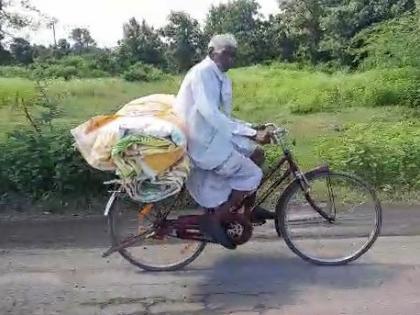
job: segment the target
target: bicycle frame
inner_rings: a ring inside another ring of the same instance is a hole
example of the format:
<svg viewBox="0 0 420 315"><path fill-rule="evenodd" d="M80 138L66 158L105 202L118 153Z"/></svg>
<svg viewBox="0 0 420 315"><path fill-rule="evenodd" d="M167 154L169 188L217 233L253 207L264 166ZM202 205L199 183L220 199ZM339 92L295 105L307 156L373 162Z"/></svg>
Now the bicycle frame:
<svg viewBox="0 0 420 315"><path fill-rule="evenodd" d="M276 179L256 201L255 206L259 206L269 197L272 192L284 182L292 175L295 180L298 180L302 190L303 190L306 199L313 209L321 215L325 219L330 223L334 222L335 218L327 213L317 206L315 202L310 195L310 186L305 176L301 171L294 159L292 153L287 149L282 142L282 145L284 156L278 160L276 164L264 177L258 189L259 189L272 178L277 171L282 168L283 165L288 164L288 168L282 175L280 178ZM323 169L328 170L328 166L325 165L318 168L319 170Z"/></svg>
<svg viewBox="0 0 420 315"><path fill-rule="evenodd" d="M294 169L295 173L298 169L290 153L286 151L284 155L281 159L277 161L276 165L272 168L269 171L264 177L258 189L261 189L264 185L266 183L273 177L276 172L280 169L287 163L289 164L288 169L283 173L281 177L275 180L267 189L256 201L256 206L261 205L275 189L283 183L293 172Z"/></svg>
<svg viewBox="0 0 420 315"><path fill-rule="evenodd" d="M310 197L310 186L305 176L301 171L294 159L293 155L279 136L275 138L277 144L280 144L283 152L283 155L263 178L257 191L261 189L284 165L288 164L287 170L267 188L263 194L256 199L255 206L261 205L270 195L270 194L291 176L293 177L290 181L298 180L301 187L305 194L305 198L316 212L329 222L333 223L335 219L316 205L315 201ZM159 224L155 226L157 228L152 237L158 238L162 238L166 236L170 236L183 239L208 242L212 243L214 241L206 237L199 232L198 219L199 215L195 215L181 216L173 220L166 220L167 215L175 208L179 201L180 197L178 197L172 206L161 219ZM112 253L132 245L143 236L139 235L131 238L121 243L114 246L102 255L105 257ZM115 198L115 194L111 202L106 206L105 215L108 215L109 210ZM322 166L317 169L328 169L328 166ZM120 193L120 190L114 193ZM179 196L183 195L180 192ZM244 205L242 204L240 208Z"/></svg>

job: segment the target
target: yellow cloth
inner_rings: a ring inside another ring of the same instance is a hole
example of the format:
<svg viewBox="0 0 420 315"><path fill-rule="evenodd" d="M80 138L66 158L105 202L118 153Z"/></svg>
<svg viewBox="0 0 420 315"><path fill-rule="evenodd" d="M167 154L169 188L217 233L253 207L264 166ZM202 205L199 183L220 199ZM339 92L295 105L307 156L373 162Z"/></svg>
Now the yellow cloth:
<svg viewBox="0 0 420 315"><path fill-rule="evenodd" d="M138 201L149 203L158 201L178 193L182 188L189 173L189 159L186 153L186 140L185 129L182 123L172 111L172 105L175 100L174 95L156 94L134 100L126 105L113 115L104 115L95 117L75 128L71 131L76 141L76 145L84 158L91 166L100 170L107 170L114 171L121 178L115 181L123 185L131 198Z"/></svg>
<svg viewBox="0 0 420 315"><path fill-rule="evenodd" d="M166 94L156 94L133 100L124 106L116 113L112 115L102 115L94 117L70 131L75 138L76 146L84 158L91 166L100 170L108 171L115 170L116 166L111 157L112 148L118 143L122 136L118 127L119 122L125 117L142 117L149 116L161 119L173 124L181 130L185 135L185 129L183 125L172 111L172 105L175 100L175 96ZM160 173L166 168L175 160L177 161L185 154L184 150L177 149L173 154L168 155L162 151L146 157L145 161L153 169Z"/></svg>
<svg viewBox="0 0 420 315"><path fill-rule="evenodd" d="M183 157L185 153L184 149L180 148L176 148L166 152L150 154L143 157L143 161L152 169L157 173L160 174L167 170L168 168L172 166L177 162Z"/></svg>

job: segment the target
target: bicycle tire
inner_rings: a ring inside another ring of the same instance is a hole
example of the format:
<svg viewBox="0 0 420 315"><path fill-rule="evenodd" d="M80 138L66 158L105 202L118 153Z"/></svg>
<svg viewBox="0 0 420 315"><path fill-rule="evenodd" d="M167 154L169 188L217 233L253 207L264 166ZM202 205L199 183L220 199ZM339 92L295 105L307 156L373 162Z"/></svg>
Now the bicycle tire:
<svg viewBox="0 0 420 315"><path fill-rule="evenodd" d="M336 176L352 180L353 182L357 183L367 191L372 199L375 209L375 213L376 217L375 221L375 225L371 233L367 242L357 251L354 254L344 258L335 260L336 261L319 259L311 257L298 248L290 236L290 232L287 226L286 220L288 204L294 195L303 190L302 189L298 180L293 181L285 190L281 197L279 199L276 208L276 216L275 225L278 235L284 239L287 245L293 252L304 260L317 265L332 266L344 265L356 260L368 251L374 244L381 232L382 220L382 207L374 189L372 187L356 176L340 172L333 172L329 170L319 169L306 173L305 176L309 183L319 178L331 176Z"/></svg>
<svg viewBox="0 0 420 315"><path fill-rule="evenodd" d="M183 268L191 263L202 253L206 246L206 242L199 242L200 244L192 254L184 259L175 263L163 266L159 266L142 262L137 259L131 255L127 249L123 249L118 252L122 257L133 265L141 269L146 271L159 272L166 272L179 270ZM118 196L113 202L110 208L108 216L108 225L111 242L113 246L119 242L115 227L116 222L115 217L118 205Z"/></svg>

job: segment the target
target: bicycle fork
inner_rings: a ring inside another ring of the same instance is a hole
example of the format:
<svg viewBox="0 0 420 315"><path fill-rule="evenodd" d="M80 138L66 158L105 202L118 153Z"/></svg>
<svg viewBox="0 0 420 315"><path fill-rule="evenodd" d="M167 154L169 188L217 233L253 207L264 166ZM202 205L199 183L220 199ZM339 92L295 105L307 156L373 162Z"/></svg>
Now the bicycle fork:
<svg viewBox="0 0 420 315"><path fill-rule="evenodd" d="M333 210L333 215L326 212L320 207L316 203L311 196L311 187L305 175L298 169L293 173L298 180L301 188L304 193L305 198L314 210L321 216L330 223L335 223L336 212L334 194L332 190L330 178L327 178L327 186L330 205ZM328 168L326 165L322 168Z"/></svg>

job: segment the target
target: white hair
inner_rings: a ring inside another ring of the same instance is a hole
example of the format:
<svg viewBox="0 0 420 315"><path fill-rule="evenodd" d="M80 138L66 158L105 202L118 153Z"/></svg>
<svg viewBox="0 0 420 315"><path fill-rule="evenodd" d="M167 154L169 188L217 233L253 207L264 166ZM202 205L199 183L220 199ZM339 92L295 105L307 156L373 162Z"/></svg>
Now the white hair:
<svg viewBox="0 0 420 315"><path fill-rule="evenodd" d="M228 33L226 34L219 34L212 37L209 43L208 47L209 49L213 49L217 52L229 47L237 48L238 44L236 39L233 34Z"/></svg>

